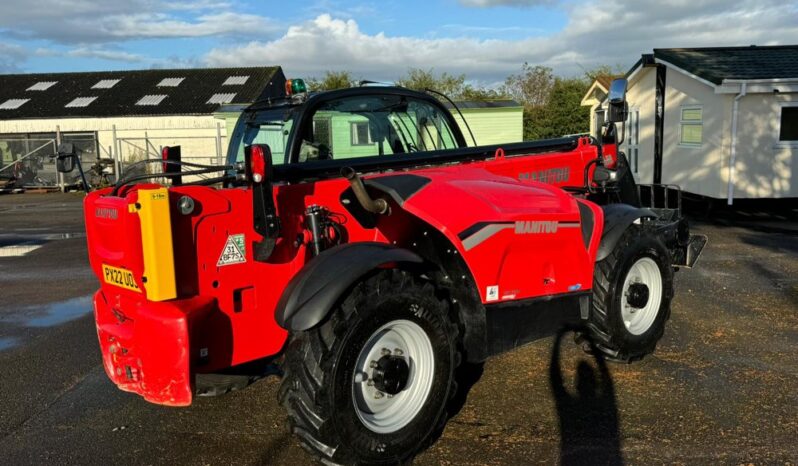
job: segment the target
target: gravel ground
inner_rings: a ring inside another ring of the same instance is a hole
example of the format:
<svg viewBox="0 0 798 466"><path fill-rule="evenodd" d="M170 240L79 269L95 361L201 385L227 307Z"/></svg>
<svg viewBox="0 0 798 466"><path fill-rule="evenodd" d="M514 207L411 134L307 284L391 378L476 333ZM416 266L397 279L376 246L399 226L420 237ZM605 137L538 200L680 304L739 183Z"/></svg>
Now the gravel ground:
<svg viewBox="0 0 798 466"><path fill-rule="evenodd" d="M633 365L603 365L579 350L569 335L541 340L472 368L474 384L461 409L453 416L439 441L416 459L420 465L589 464L798 464L798 259L798 224L796 218L743 212L710 221L693 221L693 229L711 239L695 270L678 272L671 321L655 354ZM242 391L218 398L201 398L191 407L178 409L155 406L115 388L102 373L88 298L98 283L88 270L79 195L0 195L0 251L10 251L9 246L39 247L22 257L0 257L0 456L5 464L307 464L310 459L287 431L285 415L275 401L279 379L273 376Z"/></svg>

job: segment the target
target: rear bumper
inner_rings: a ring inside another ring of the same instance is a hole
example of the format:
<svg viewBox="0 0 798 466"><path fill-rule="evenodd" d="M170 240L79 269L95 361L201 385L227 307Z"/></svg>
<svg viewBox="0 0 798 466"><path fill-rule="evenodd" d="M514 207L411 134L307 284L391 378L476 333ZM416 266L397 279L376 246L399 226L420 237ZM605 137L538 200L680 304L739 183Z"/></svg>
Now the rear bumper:
<svg viewBox="0 0 798 466"><path fill-rule="evenodd" d="M135 305L135 316L128 317L107 301L102 291L98 291L94 297L95 318L104 367L108 376L120 389L138 394L153 403L171 406L186 406L192 403L193 389L192 356L199 357L199 349L192 346L192 333L197 324L215 308L215 300L211 298L197 297L191 299L162 302L141 301Z"/></svg>

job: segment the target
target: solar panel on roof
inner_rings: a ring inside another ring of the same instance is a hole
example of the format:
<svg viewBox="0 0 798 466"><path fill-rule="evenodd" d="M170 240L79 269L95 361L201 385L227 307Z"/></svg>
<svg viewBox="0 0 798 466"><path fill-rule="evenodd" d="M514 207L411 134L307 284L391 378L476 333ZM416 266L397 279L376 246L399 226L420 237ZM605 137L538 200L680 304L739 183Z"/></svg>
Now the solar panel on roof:
<svg viewBox="0 0 798 466"><path fill-rule="evenodd" d="M106 80L101 80L94 85L93 84L92 89L109 89L114 87L117 83L121 81L121 79L104 79Z"/></svg>
<svg viewBox="0 0 798 466"><path fill-rule="evenodd" d="M224 81L223 85L242 85L246 83L249 78L249 76L230 76Z"/></svg>
<svg viewBox="0 0 798 466"><path fill-rule="evenodd" d="M235 97L237 93L217 93L212 96L207 102L207 104L224 104L231 103Z"/></svg>
<svg viewBox="0 0 798 466"><path fill-rule="evenodd" d="M168 95L146 95L140 99L136 104L140 106L156 106L160 104Z"/></svg>
<svg viewBox="0 0 798 466"><path fill-rule="evenodd" d="M180 84L185 78L183 77L180 77L176 78L165 78L158 83L156 87L178 87Z"/></svg>
<svg viewBox="0 0 798 466"><path fill-rule="evenodd" d="M9 99L0 105L0 109L9 110L13 109L17 109L30 100L31 99Z"/></svg>
<svg viewBox="0 0 798 466"><path fill-rule="evenodd" d="M43 82L38 82L27 89L27 91L43 91L48 89L58 83L56 82L58 81L41 81Z"/></svg>
<svg viewBox="0 0 798 466"><path fill-rule="evenodd" d="M92 103L98 97L78 97L64 106L68 108L73 107L86 107Z"/></svg>

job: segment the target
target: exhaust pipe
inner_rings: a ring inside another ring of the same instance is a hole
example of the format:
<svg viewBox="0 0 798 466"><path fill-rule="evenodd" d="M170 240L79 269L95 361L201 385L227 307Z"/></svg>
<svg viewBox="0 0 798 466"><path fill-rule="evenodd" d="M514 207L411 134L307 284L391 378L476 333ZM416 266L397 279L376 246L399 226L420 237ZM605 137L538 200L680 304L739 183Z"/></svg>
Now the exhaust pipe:
<svg viewBox="0 0 798 466"><path fill-rule="evenodd" d="M370 197L364 185L362 180L353 168L349 167L342 167L341 172L342 176L346 178L350 183L352 189L355 196L363 208L371 213L380 214L390 214L390 209L386 200L381 198L374 199Z"/></svg>

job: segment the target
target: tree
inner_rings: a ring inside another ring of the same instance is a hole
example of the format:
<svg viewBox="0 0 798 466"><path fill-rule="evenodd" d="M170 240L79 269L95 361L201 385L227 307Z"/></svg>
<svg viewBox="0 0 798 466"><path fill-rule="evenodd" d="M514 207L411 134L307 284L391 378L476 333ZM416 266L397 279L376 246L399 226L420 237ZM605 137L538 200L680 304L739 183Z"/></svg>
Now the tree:
<svg viewBox="0 0 798 466"><path fill-rule="evenodd" d="M423 70L425 69L410 68L405 76L396 81L396 85L420 91L430 89L441 93L453 100L487 101L490 100L507 99L508 96L499 90L474 85L467 83L465 74L455 75L444 72L437 76L433 69Z"/></svg>
<svg viewBox="0 0 798 466"><path fill-rule="evenodd" d="M481 101L502 100L511 99L508 95L503 93L502 89L494 89L483 87L478 87L466 84L458 97L458 100L467 101Z"/></svg>
<svg viewBox="0 0 798 466"><path fill-rule="evenodd" d="M600 77L611 77L623 76L625 73L621 65L615 65L615 68L608 65L602 65L595 68L584 70L584 75L591 83Z"/></svg>
<svg viewBox="0 0 798 466"><path fill-rule="evenodd" d="M453 99L459 98L465 86L466 74L454 75L444 72L439 75L435 74L432 68L427 70L416 68L410 68L405 76L395 82L399 86L420 91L431 89L444 94Z"/></svg>
<svg viewBox="0 0 798 466"><path fill-rule="evenodd" d="M589 131L589 108L581 106L581 99L592 83L585 78L564 78L556 77L545 105L530 106L524 113L524 139L529 140L561 137L568 134L585 133Z"/></svg>
<svg viewBox="0 0 798 466"><path fill-rule="evenodd" d="M353 87L357 85L355 80L349 71L326 71L323 79L311 78L307 80L308 89L311 91L325 91Z"/></svg>
<svg viewBox="0 0 798 466"><path fill-rule="evenodd" d="M501 93L510 97L514 100L520 103L528 110L534 107L545 105L548 101L555 80L551 68L539 65L533 66L524 62L521 73L508 76L505 80L504 84L501 88Z"/></svg>

